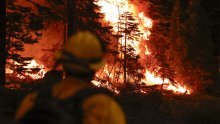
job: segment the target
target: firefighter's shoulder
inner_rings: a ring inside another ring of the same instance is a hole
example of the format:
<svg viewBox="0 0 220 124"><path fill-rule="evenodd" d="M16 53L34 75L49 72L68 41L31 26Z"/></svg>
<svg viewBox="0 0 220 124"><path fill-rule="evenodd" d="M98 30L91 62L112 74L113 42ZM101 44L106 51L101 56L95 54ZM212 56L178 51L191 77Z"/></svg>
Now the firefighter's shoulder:
<svg viewBox="0 0 220 124"><path fill-rule="evenodd" d="M117 102L116 103L115 99L105 94L96 94L86 99L83 103L84 116L85 116L84 120L84 124L126 124L126 121L125 116L121 108Z"/></svg>
<svg viewBox="0 0 220 124"><path fill-rule="evenodd" d="M16 120L18 120L22 118L26 113L26 111L27 113L29 109L30 110L33 106L38 94L37 92L32 92L34 93L31 93L24 97L24 98L20 104L20 106L19 106L17 111L16 114Z"/></svg>

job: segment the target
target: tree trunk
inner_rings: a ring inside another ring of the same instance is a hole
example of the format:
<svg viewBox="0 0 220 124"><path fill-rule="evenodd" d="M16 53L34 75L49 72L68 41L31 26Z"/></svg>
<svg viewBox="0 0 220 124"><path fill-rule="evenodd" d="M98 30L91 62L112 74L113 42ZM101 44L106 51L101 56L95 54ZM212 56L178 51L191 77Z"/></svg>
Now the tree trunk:
<svg viewBox="0 0 220 124"><path fill-rule="evenodd" d="M64 20L63 22L64 26L63 24L64 28L63 40L63 44L65 44L67 41L67 36L68 38L67 34L68 32L67 28L68 30L67 24L67 20Z"/></svg>
<svg viewBox="0 0 220 124"><path fill-rule="evenodd" d="M67 17L68 23L67 21L68 25L68 30L67 28L68 32L68 37L69 37L73 34L75 33L74 26L75 28L74 23L74 14L75 10L74 12L74 7L76 0L68 0L67 7Z"/></svg>
<svg viewBox="0 0 220 124"><path fill-rule="evenodd" d="M125 37L124 50L124 84L128 83L127 82L127 76L126 71L127 73L126 68L127 70L127 66L126 63L127 65L126 60L127 46L127 31L126 33L127 29L127 14L126 12L125 19Z"/></svg>
<svg viewBox="0 0 220 124"><path fill-rule="evenodd" d="M0 85L4 85L5 83L5 73L6 57L6 28L5 30L6 26L6 1L2 1L1 3L0 1L0 17L1 15L2 19L0 19L0 25L1 23L0 32L0 59L1 57L0 62Z"/></svg>

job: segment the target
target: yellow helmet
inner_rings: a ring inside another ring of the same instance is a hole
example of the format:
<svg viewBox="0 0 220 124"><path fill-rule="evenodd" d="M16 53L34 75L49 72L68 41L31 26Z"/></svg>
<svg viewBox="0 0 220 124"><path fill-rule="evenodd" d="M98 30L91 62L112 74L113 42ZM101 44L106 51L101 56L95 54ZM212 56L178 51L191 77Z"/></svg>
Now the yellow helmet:
<svg viewBox="0 0 220 124"><path fill-rule="evenodd" d="M63 49L61 50L57 56L58 62L60 62L66 70L71 70L78 73L82 73L86 72L95 71L99 69L100 67L104 66L105 62L104 55L104 47L101 42L102 41L99 41L97 37L91 33L87 31L81 31L83 32L79 32L69 38L68 42L64 45Z"/></svg>

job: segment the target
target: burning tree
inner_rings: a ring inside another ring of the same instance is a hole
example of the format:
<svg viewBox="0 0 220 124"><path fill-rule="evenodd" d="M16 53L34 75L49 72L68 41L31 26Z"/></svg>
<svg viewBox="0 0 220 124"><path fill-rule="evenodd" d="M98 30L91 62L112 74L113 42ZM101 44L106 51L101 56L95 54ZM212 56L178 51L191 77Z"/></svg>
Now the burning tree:
<svg viewBox="0 0 220 124"><path fill-rule="evenodd" d="M142 66L139 61L140 57L139 53L139 45L141 41L141 37L143 37L143 33L139 30L139 26L137 18L131 12L123 10L124 8L119 4L116 5L117 9L117 15L110 15L113 16L117 16L114 18L118 18L114 23L113 29L114 37L110 42L109 49L109 53L107 57L106 56L108 64L102 69L98 72L97 73L96 78L100 80L103 83L99 85L106 85L106 87L113 86L112 88L120 84L125 84L121 86L124 87L128 92L136 90L134 89L128 89L136 86L134 85L139 83L144 76L143 75L144 71ZM111 18L107 17L107 18L111 19L106 21L111 24L112 22ZM99 1L101 2L99 3L103 2L105 1ZM99 5L102 6L102 4Z"/></svg>
<svg viewBox="0 0 220 124"><path fill-rule="evenodd" d="M108 46L109 51L107 56L106 58L108 63L101 71L97 73L96 78L103 81L101 82L107 85L111 84L113 85L121 83L125 84L123 86L123 87L127 92L131 92L135 90L134 87L136 83L137 85L139 81L140 82L143 77L143 68L139 62L140 57L137 53L135 49L134 45L136 41L140 40L141 34L138 28L138 25L137 21L130 12L123 12L125 13L119 14L119 20L116 27L117 31L114 32L114 37L110 43L109 48Z"/></svg>
<svg viewBox="0 0 220 124"><path fill-rule="evenodd" d="M130 86L134 85L134 83L136 83L140 82L143 77L143 70L142 72L143 67L139 64L139 61L138 61L140 57L136 52L134 46L135 41L141 40L140 39L141 34L139 28L138 30L138 25L137 20L133 17L132 13L126 12L125 12L120 15L119 25L120 25L119 29L118 34L121 34L121 42L119 45L121 49L118 51L121 51L123 54L124 55L119 58L123 59L123 68L124 82L125 85L131 84Z"/></svg>

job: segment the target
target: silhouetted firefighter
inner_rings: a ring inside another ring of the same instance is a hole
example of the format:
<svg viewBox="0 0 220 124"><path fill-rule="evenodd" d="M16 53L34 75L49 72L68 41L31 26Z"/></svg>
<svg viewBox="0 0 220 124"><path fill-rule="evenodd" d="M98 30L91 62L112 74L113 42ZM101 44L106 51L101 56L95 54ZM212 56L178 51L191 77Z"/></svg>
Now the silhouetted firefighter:
<svg viewBox="0 0 220 124"><path fill-rule="evenodd" d="M105 48L101 41L94 35L87 31L83 31L77 33L69 38L69 40L57 56L58 63L62 64L65 72L66 72L66 78L59 83L49 88L43 92L35 92L29 95L24 99L19 108L16 115L16 119L22 123L40 124L74 124L72 123L81 124L125 124L125 118L123 113L120 107L114 99L110 95L106 89L102 89L92 88L90 83L95 73L99 68L104 66L105 62L104 56Z"/></svg>

